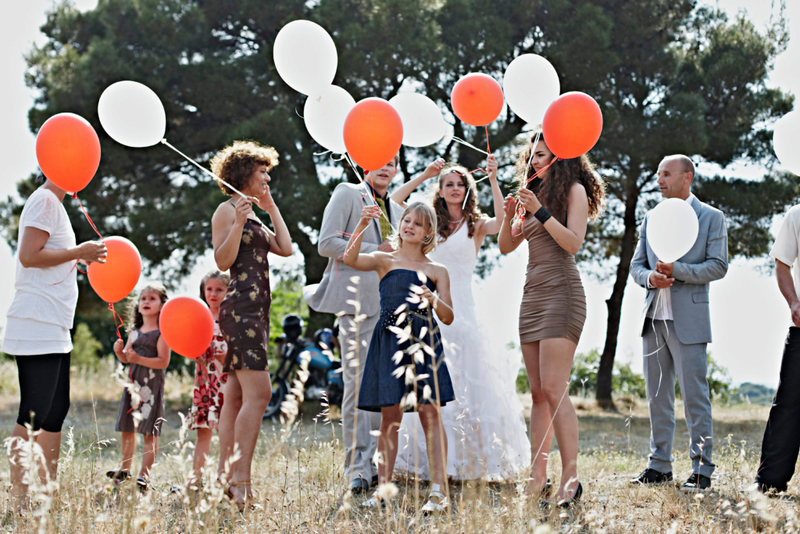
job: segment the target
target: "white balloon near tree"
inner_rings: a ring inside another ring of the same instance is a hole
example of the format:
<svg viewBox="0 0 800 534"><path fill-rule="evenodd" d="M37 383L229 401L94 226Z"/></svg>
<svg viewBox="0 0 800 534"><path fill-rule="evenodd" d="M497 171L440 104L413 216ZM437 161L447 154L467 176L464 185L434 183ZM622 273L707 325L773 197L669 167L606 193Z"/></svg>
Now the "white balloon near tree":
<svg viewBox="0 0 800 534"><path fill-rule="evenodd" d="M647 219L646 234L647 241L657 258L664 263L673 263L689 252L694 245L698 236L699 226L697 215L690 203L678 198L670 198L663 201L650 212Z"/></svg>
<svg viewBox="0 0 800 534"><path fill-rule="evenodd" d="M775 153L781 164L794 174L800 175L800 111L795 110L787 114L782 117L775 123L773 137L773 145Z"/></svg>
<svg viewBox="0 0 800 534"><path fill-rule="evenodd" d="M273 59L279 75L290 87L303 94L310 96L319 96L333 81L338 66L338 57L334 41L325 29L317 24L307 20L296 20L285 25L278 33L273 48Z"/></svg>
<svg viewBox="0 0 800 534"><path fill-rule="evenodd" d="M348 113L355 105L355 100L346 90L338 86L330 85L317 97L309 97L304 106L304 122L309 133L315 141L325 148L335 153L342 153L346 152L343 135L344 123Z"/></svg>
<svg viewBox="0 0 800 534"><path fill-rule="evenodd" d="M400 93L388 101L400 115L403 125L403 144L412 147L425 147L440 141L446 133L447 125L437 104L428 97L417 93Z"/></svg>
<svg viewBox="0 0 800 534"><path fill-rule="evenodd" d="M124 145L137 148L153 146L163 139L166 131L166 114L162 103L157 95L148 87L140 83L128 80L115 83L105 89L98 102L98 115L102 126L111 138Z"/></svg>
<svg viewBox="0 0 800 534"><path fill-rule="evenodd" d="M550 62L541 56L534 54L523 54L514 59L507 67L503 81L503 89L506 102L513 112L527 122L533 125L541 124L548 106L560 95L560 84L557 72Z"/></svg>

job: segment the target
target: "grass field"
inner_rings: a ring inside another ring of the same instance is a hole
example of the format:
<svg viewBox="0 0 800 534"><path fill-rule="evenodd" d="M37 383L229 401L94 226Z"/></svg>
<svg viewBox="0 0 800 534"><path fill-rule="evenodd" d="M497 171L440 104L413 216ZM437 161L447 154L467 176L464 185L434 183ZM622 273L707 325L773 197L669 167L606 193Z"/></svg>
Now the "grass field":
<svg viewBox="0 0 800 534"><path fill-rule="evenodd" d="M342 471L343 454L337 418L326 424L312 420L320 410L319 404L305 403L294 426L264 423L254 459L253 484L259 494L255 506L241 515L222 495L222 491L208 476L202 489L195 494L170 494L171 487L185 483L191 464L193 434L181 434L179 411L187 412L192 378L170 375L167 384L167 416L157 464L152 475L153 489L142 496L129 484L116 491L104 476L105 470L116 467L120 458L114 427L120 390L107 366L98 370L72 373L72 406L65 426L58 491L53 498L41 493L32 512L22 516L12 514L10 492L2 492L0 532L122 533L145 532L193 533L246 532L316 533L359 532L503 533L588 532L674 533L681 532L795 532L800 530L796 484L792 484L786 497L771 499L741 491L752 482L768 408L746 404L714 407L715 461L717 465L712 490L703 496L685 496L674 487L654 489L632 487L627 481L645 467L649 433L646 405L643 401L618 402L622 414L601 413L590 399L574 398L581 424L579 471L585 492L580 506L568 512L521 496L517 490L525 484L453 483L449 489L455 506L448 514L425 517L416 512L427 497L427 486L406 480L398 481L402 488L385 511L360 511L360 498L349 497ZM16 374L13 362L0 363L0 439L6 439L13 426L17 409ZM678 405L674 472L679 484L690 474L685 423ZM550 477L558 481L560 461L555 447L550 462ZM0 475L4 489L10 487L5 459Z"/></svg>

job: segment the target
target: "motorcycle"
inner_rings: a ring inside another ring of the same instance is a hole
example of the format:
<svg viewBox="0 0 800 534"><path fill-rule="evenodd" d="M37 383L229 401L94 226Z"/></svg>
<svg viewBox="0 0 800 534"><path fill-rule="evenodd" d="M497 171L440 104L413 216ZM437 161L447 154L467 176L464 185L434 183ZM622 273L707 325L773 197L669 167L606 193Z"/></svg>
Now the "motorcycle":
<svg viewBox="0 0 800 534"><path fill-rule="evenodd" d="M343 380L341 372L341 361L332 357L335 338L333 331L328 328L317 330L312 340L300 337L304 327L303 318L290 313L282 321L283 334L277 339L280 344L280 360L277 368L272 377L272 395L263 419L273 419L280 414L282 404L289 393L296 372L303 360L307 358L309 375L305 385L304 399L320 401L326 393L328 405L340 405L343 397Z"/></svg>

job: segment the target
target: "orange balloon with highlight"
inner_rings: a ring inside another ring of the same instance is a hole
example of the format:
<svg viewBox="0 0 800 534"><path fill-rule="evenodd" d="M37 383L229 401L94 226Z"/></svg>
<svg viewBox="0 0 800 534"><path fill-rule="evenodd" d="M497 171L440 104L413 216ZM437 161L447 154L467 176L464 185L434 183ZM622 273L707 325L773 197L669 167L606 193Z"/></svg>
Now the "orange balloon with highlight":
<svg viewBox="0 0 800 534"><path fill-rule="evenodd" d="M89 265L87 270L90 284L100 298L106 302L111 303L119 302L132 292L139 280L142 269L141 257L135 245L127 239L119 236L114 236L102 239L107 249L107 255L105 263L94 262Z"/></svg>
<svg viewBox="0 0 800 534"><path fill-rule="evenodd" d="M160 334L169 348L178 354L190 359L195 359L204 354L208 348L212 340L214 332L214 319L207 305L197 298L184 296L171 299L166 302L160 311L159 322Z"/></svg>
<svg viewBox="0 0 800 534"><path fill-rule="evenodd" d="M454 113L463 122L478 127L485 126L496 120L502 111L504 103L504 95L500 85L493 77L480 73L473 73L465 76L458 81L451 92L451 102Z"/></svg>
<svg viewBox="0 0 800 534"><path fill-rule="evenodd" d="M84 118L72 113L60 113L48 119L39 130L36 140L36 155L39 166L43 174L56 186L68 192L77 192L85 188L95 175L99 166L101 154L100 141L93 127Z"/></svg>
<svg viewBox="0 0 800 534"><path fill-rule="evenodd" d="M544 117L542 127L542 134L548 147L552 153L562 159L569 159L579 157L589 151L598 141L602 131L603 119L601 110L597 102L590 96L581 92L569 92L562 95L549 106Z"/></svg>
<svg viewBox="0 0 800 534"><path fill-rule="evenodd" d="M399 114L388 101L380 98L371 97L360 101L349 111L344 124L344 143L348 153L354 161L366 171L373 171L381 168L393 159L400 149L403 138L403 127L401 118Z"/></svg>

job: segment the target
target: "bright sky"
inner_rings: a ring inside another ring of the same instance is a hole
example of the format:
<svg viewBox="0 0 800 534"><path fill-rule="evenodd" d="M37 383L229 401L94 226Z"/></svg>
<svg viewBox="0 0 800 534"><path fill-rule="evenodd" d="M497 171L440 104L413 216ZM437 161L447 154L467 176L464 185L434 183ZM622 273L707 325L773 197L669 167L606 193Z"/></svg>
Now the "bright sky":
<svg viewBox="0 0 800 534"><path fill-rule="evenodd" d="M708 347L715 359L727 368L736 384L746 381L773 385L777 383L783 341L789 324L788 308L779 293L773 276L761 274L758 268L767 264L767 260L747 261L737 260L732 263L726 278L711 284L711 311L714 342ZM0 19L0 70L3 74L0 105L3 128L0 132L0 159L6 167L0 186L0 198L16 194L15 182L36 169L34 137L28 128L27 113L33 101L33 94L24 84L25 63L22 56L34 42L44 42L38 30L45 21L45 11L52 5L49 0L28 0L9 4L10 12ZM524 277L527 253L524 246L501 260L500 264L486 280L476 282L476 303L492 342L500 351L510 341L518 342L517 315ZM634 369L641 370L642 350L638 331L645 291L629 281L625 295L617 361L633 362ZM800 2L790 1L787 7L791 39L788 49L778 57L769 84L800 96ZM611 282L599 283L584 275L588 307L588 316L578 351L602 348L605 339L606 313L605 299L611 294ZM13 296L14 264L10 248L0 239L0 328L6 324L5 314ZM718 0L715 4L733 13L744 9L759 28L766 26L769 15L764 0ZM201 276L214 265L210 255L206 255L182 287L184 293L193 295ZM96 7L96 0L73 0L80 10ZM759 169L744 167L736 170L742 176L759 176ZM781 223L779 217L773 226L774 233Z"/></svg>

